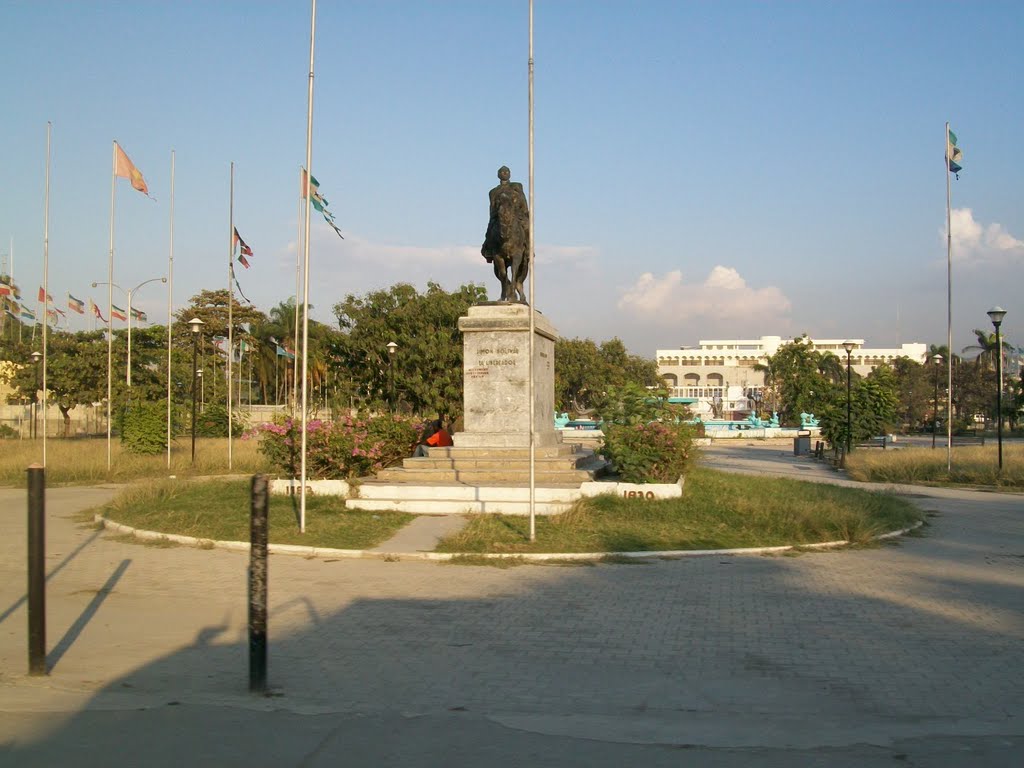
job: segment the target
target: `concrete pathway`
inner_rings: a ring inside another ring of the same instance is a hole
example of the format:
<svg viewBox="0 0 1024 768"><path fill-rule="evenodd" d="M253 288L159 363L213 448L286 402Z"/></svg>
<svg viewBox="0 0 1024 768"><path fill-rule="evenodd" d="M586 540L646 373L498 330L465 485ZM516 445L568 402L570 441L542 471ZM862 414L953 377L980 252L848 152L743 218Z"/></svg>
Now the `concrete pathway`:
<svg viewBox="0 0 1024 768"><path fill-rule="evenodd" d="M419 516L403 528L394 536L370 551L376 552L393 553L433 552L441 539L462 529L468 522L470 518L459 515L445 515L443 516Z"/></svg>
<svg viewBox="0 0 1024 768"><path fill-rule="evenodd" d="M26 677L24 491L0 489L0 766L472 766L927 766L1019 766L1024 763L1024 509L1021 496L916 488L931 523L923 534L877 548L786 557L711 557L630 565L500 568L370 560L314 560L272 556L270 568L270 698L247 694L246 555L229 551L139 546L78 525L69 516L110 494L100 489L57 489L48 493L50 676ZM755 448L719 457L749 470L777 463L779 473L808 473Z"/></svg>

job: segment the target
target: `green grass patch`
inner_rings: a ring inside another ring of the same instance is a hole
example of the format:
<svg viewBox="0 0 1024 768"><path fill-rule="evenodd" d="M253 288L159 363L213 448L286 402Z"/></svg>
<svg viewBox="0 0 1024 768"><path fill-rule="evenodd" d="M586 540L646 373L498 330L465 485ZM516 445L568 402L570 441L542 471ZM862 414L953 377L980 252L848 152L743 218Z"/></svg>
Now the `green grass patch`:
<svg viewBox="0 0 1024 768"><path fill-rule="evenodd" d="M983 486L1024 490L1024 446L1012 443L1003 445L1003 472L998 470L998 449L994 440L984 446L956 447L952 449L952 468L947 470L947 450L945 446L934 448L908 448L896 450L853 450L847 459L847 472L851 478L862 481L907 484L950 486Z"/></svg>
<svg viewBox="0 0 1024 768"><path fill-rule="evenodd" d="M92 510L114 521L140 529L213 540L249 541L250 535L250 481L225 479L196 482L184 480L163 480L127 488L105 506ZM307 496L305 534L298 531L298 498L271 495L269 514L269 539L271 543L343 549L362 549L371 548L388 539L414 517L410 514L395 512L371 512L346 509L342 498Z"/></svg>
<svg viewBox="0 0 1024 768"><path fill-rule="evenodd" d="M232 467L228 468L227 438L197 438L195 465L191 460L191 440L179 439L172 444L170 469L165 452L157 455L139 455L123 450L119 438L114 438L111 445L111 467L107 469L107 446L105 438L48 438L47 445L46 480L48 485L83 485L106 483L124 483L144 478L189 477L210 475L272 473L270 464L258 451L258 440L232 440ZM0 486L26 486L26 468L32 463L42 463L42 440L2 440L0 444Z"/></svg>
<svg viewBox="0 0 1024 768"><path fill-rule="evenodd" d="M696 467L689 474L681 499L661 500L624 499L611 495L582 500L564 514L536 518L536 540L530 543L526 516L476 515L466 527L438 543L438 552L617 552L716 549L809 544L826 541L843 540L864 544L879 534L909 526L922 518L922 513L908 501L893 495L778 478L764 478L729 474Z"/></svg>

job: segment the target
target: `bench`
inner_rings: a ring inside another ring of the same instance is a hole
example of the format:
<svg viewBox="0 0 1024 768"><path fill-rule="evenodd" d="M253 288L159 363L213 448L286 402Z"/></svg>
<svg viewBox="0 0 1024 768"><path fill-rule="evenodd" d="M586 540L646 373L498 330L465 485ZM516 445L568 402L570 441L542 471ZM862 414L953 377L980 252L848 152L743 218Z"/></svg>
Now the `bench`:
<svg viewBox="0 0 1024 768"><path fill-rule="evenodd" d="M951 443L952 447L969 446L984 446L985 442L985 438L982 436L974 436L964 435L960 436L954 435Z"/></svg>
<svg viewBox="0 0 1024 768"><path fill-rule="evenodd" d="M888 442L887 436L882 436L874 437L866 442L858 443L855 447L859 449L864 448L877 448L886 449Z"/></svg>

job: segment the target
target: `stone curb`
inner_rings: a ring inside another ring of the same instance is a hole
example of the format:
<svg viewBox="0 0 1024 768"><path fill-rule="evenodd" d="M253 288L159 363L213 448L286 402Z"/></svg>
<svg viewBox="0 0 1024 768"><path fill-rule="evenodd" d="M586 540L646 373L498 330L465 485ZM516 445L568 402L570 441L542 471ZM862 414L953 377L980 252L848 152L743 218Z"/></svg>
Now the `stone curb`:
<svg viewBox="0 0 1024 768"><path fill-rule="evenodd" d="M268 551L272 554L294 555L309 558L329 558L376 559L388 561L412 560L429 561L449 561L463 558L508 559L539 562L550 561L598 561L608 557L638 559L681 559L687 557L736 555L763 555L793 551L830 549L850 545L848 540L820 543L732 549L586 553L454 553L420 552L398 553L310 547L301 545L269 544ZM205 549L216 548L248 552L249 542L212 540L138 529L106 519L97 513L93 521L107 529L146 541L166 541ZM924 521L920 521L910 527L878 535L873 540L885 540L904 535L920 527Z"/></svg>

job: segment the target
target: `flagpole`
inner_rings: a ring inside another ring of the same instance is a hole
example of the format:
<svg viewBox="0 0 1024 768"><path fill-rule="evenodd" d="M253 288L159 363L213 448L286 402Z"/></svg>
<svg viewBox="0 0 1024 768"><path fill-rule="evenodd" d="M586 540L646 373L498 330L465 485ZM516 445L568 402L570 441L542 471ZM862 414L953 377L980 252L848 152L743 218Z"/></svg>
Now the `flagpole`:
<svg viewBox="0 0 1024 768"><path fill-rule="evenodd" d="M43 268L43 283L44 299L48 297L48 235L49 213L51 146L52 123L48 120L47 125L46 163L44 215ZM42 338L42 399L43 409L42 466L46 467L47 412L48 408L47 383L48 324L44 315Z"/></svg>
<svg viewBox="0 0 1024 768"><path fill-rule="evenodd" d="M234 165L233 160L230 165L229 231L229 249L228 272L229 286L227 375L226 379L227 387L228 444L228 468L232 470L232 394L233 384L232 379L233 335L233 301L234 275L233 270L234 248L233 201L233 173Z"/></svg>
<svg viewBox="0 0 1024 768"><path fill-rule="evenodd" d="M293 345L294 352L299 349L299 305L301 268L304 249L302 205L308 194L308 188L309 184L305 169L300 169L300 193L296 258ZM298 399L297 389L298 385L298 357L296 353L293 357L293 370L291 404L291 412L294 420L295 407Z"/></svg>
<svg viewBox="0 0 1024 768"><path fill-rule="evenodd" d="M528 108L528 143L529 207L528 218L529 310L529 408L530 430L529 459L529 497L530 541L534 541L536 537L536 521L535 506L536 484L535 462L536 458L535 389L534 366L535 344L535 312L536 300L534 291L535 281L534 241L535 235L534 182L534 109L533 0L529 0Z"/></svg>
<svg viewBox="0 0 1024 768"><path fill-rule="evenodd" d="M112 455L111 442L112 399L112 379L111 375L112 363L112 339L113 335L112 320L113 261L114 257L114 235L116 180L116 156L117 142L114 140L112 150L111 210L109 228L108 279L107 283L108 287L107 356L107 468L110 472Z"/></svg>
<svg viewBox="0 0 1024 768"><path fill-rule="evenodd" d="M166 443L167 469L171 467L172 411L171 399L172 393L172 357L171 353L172 333L173 285L174 239L174 196L175 174L175 152L172 148L171 155L170 205L169 242L167 312L167 403L166 426Z"/></svg>
<svg viewBox="0 0 1024 768"><path fill-rule="evenodd" d="M303 302L302 325L302 399L301 422L301 463L300 532L305 532L307 447L307 409L308 387L307 383L308 369L308 312L309 290L309 264L310 194L308 186L312 177L311 157L312 153L312 126L313 112L316 0L311 0L311 21L306 144L306 164L307 182L304 220L303 261Z"/></svg>
<svg viewBox="0 0 1024 768"><path fill-rule="evenodd" d="M947 199L947 348L948 352L947 383L947 472L951 472L952 440L952 368L953 364L952 329L952 266L951 233L951 191L949 159L949 122L945 123L945 167Z"/></svg>

